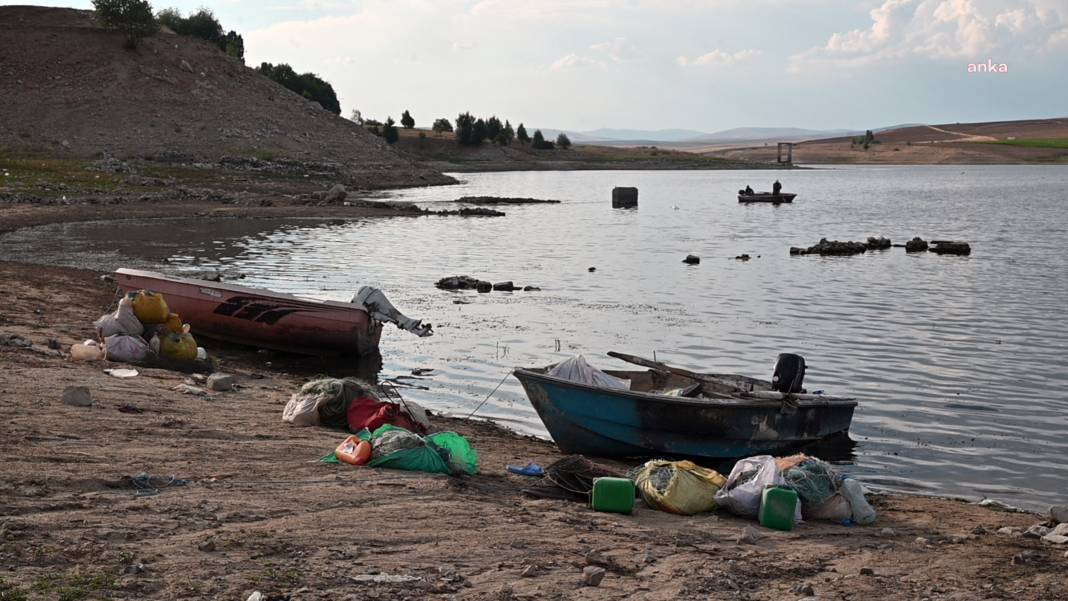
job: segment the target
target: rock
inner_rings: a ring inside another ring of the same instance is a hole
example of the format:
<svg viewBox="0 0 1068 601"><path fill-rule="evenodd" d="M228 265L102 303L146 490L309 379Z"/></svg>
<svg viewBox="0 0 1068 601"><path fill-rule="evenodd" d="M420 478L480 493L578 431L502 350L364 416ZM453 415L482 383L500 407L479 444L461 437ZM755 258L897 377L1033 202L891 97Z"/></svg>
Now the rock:
<svg viewBox="0 0 1068 601"><path fill-rule="evenodd" d="M612 208L636 208L638 205L638 189L635 187L615 187L612 191Z"/></svg>
<svg viewBox="0 0 1068 601"><path fill-rule="evenodd" d="M123 574L130 575L135 575L143 573L147 570L143 563L135 563L127 566L123 569Z"/></svg>
<svg viewBox="0 0 1068 601"><path fill-rule="evenodd" d="M436 282L435 286L440 289L451 290L460 290L475 289L479 280L469 276L464 275L462 276L454 276L442 278Z"/></svg>
<svg viewBox="0 0 1068 601"><path fill-rule="evenodd" d="M927 545L929 541L928 540L927 538L922 537L918 537L915 539L915 543L919 545Z"/></svg>
<svg viewBox="0 0 1068 601"><path fill-rule="evenodd" d="M216 544L214 539L208 539L198 544L198 550L208 553L216 551Z"/></svg>
<svg viewBox="0 0 1068 601"><path fill-rule="evenodd" d="M1053 544L1062 545L1068 543L1068 536L1055 534L1051 532L1041 539L1045 541Z"/></svg>
<svg viewBox="0 0 1068 601"><path fill-rule="evenodd" d="M849 241L829 241L823 237L818 243L806 249L799 249L791 248L791 255L803 255L814 254L824 256L846 256L865 253L869 247L864 243Z"/></svg>
<svg viewBox="0 0 1068 601"><path fill-rule="evenodd" d="M246 601L263 601L264 599L263 594L258 591L254 591L247 597Z"/></svg>
<svg viewBox="0 0 1068 601"><path fill-rule="evenodd" d="M179 68L183 71L190 73L193 73L194 71L193 67L184 59L179 62Z"/></svg>
<svg viewBox="0 0 1068 601"><path fill-rule="evenodd" d="M1060 536L1068 536L1068 523L1061 523L1054 527L1051 533Z"/></svg>
<svg viewBox="0 0 1068 601"><path fill-rule="evenodd" d="M988 529L980 525L972 529L971 533L974 535L985 535L989 533Z"/></svg>
<svg viewBox="0 0 1068 601"><path fill-rule="evenodd" d="M878 237L869 237L866 243L868 250L879 250L891 248L892 244L891 240L885 237L880 236Z"/></svg>
<svg viewBox="0 0 1068 601"><path fill-rule="evenodd" d="M523 288L523 291L529 292L532 291L541 291L541 287L531 286L528 285Z"/></svg>
<svg viewBox="0 0 1068 601"><path fill-rule="evenodd" d="M859 574L863 576L871 576L875 574L873 569L872 569L868 567L865 567L860 569Z"/></svg>
<svg viewBox="0 0 1068 601"><path fill-rule="evenodd" d="M595 272L597 268L592 266L588 268L588 271L592 273L593 272Z"/></svg>
<svg viewBox="0 0 1068 601"><path fill-rule="evenodd" d="M343 202L347 196L347 191L344 185L336 184L332 187L323 196L323 201L330 204Z"/></svg>
<svg viewBox="0 0 1068 601"><path fill-rule="evenodd" d="M492 287L493 291L514 291L517 289L512 281L505 281L503 282L494 283Z"/></svg>
<svg viewBox="0 0 1068 601"><path fill-rule="evenodd" d="M519 197L472 196L464 196L453 202L459 203L481 205L520 204L560 204L561 200L550 200Z"/></svg>
<svg viewBox="0 0 1068 601"><path fill-rule="evenodd" d="M595 566L587 566L582 570L583 577L583 581L586 586L596 587L600 585L606 574L606 570L603 568Z"/></svg>
<svg viewBox="0 0 1068 601"><path fill-rule="evenodd" d="M915 237L904 245L907 253L916 252L924 252L928 250L928 243L919 237Z"/></svg>
<svg viewBox="0 0 1068 601"><path fill-rule="evenodd" d="M88 387L82 386L70 386L65 388L62 394L62 400L64 404L79 407L89 407L93 405L93 401Z"/></svg>
<svg viewBox="0 0 1068 601"><path fill-rule="evenodd" d="M1058 506L1050 506L1049 513L1052 521L1059 524L1062 523L1068 523L1068 506L1062 505Z"/></svg>
<svg viewBox="0 0 1068 601"><path fill-rule="evenodd" d="M437 214L444 215L458 215L466 217L476 216L475 217L481 216L492 217L506 216L505 212L498 211L491 209L479 207L473 208L466 207L456 211L441 211Z"/></svg>
<svg viewBox="0 0 1068 601"><path fill-rule="evenodd" d="M792 592L804 595L808 597L816 596L815 595L814 587L810 584L804 584L796 586Z"/></svg>
<svg viewBox="0 0 1068 601"><path fill-rule="evenodd" d="M691 254L686 256L683 260L684 263L692 265L700 264L700 257Z"/></svg>
<svg viewBox="0 0 1068 601"><path fill-rule="evenodd" d="M521 577L535 577L539 575L541 571L539 567L535 564L532 564L525 567L521 573Z"/></svg>
<svg viewBox="0 0 1068 601"><path fill-rule="evenodd" d="M1026 538L1033 538L1038 539L1042 538L1051 532L1051 529L1040 524L1035 524L1026 530L1022 535Z"/></svg>
<svg viewBox="0 0 1068 601"><path fill-rule="evenodd" d="M233 390L236 383L236 377L233 375L220 372L210 374L205 382L208 389L215 391L228 391Z"/></svg>
<svg viewBox="0 0 1068 601"><path fill-rule="evenodd" d="M757 530L750 526L746 526L742 530L736 540L737 543L742 544L755 544L764 536Z"/></svg>
<svg viewBox="0 0 1068 601"><path fill-rule="evenodd" d="M751 258L749 254L742 254L735 257L736 260L745 261L749 261Z"/></svg>
<svg viewBox="0 0 1068 601"><path fill-rule="evenodd" d="M971 250L970 246L967 242L949 241L932 241L933 247L928 250L934 253L939 254L970 255Z"/></svg>
<svg viewBox="0 0 1068 601"><path fill-rule="evenodd" d="M69 140L63 139L65 140L62 140L61 144L65 149L69 149L71 145L70 141Z"/></svg>
<svg viewBox="0 0 1068 601"><path fill-rule="evenodd" d="M477 292L482 293L488 293L493 290L493 286L490 282L486 281L478 281L476 284L476 288Z"/></svg>
<svg viewBox="0 0 1068 601"><path fill-rule="evenodd" d="M895 536L896 534L895 530L893 528L885 527L880 531L881 535L886 536Z"/></svg>
<svg viewBox="0 0 1068 601"><path fill-rule="evenodd" d="M1011 536L1019 535L1022 531L1022 529L1015 527L1002 527L996 531L997 534Z"/></svg>

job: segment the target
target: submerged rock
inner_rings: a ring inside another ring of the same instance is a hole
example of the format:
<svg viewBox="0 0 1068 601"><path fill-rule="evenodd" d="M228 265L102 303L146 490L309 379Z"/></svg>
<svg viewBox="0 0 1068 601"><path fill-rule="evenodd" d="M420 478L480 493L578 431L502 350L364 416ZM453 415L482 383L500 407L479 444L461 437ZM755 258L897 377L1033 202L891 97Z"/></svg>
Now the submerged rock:
<svg viewBox="0 0 1068 601"><path fill-rule="evenodd" d="M686 256L683 260L684 263L692 265L700 264L700 257L691 254Z"/></svg>
<svg viewBox="0 0 1068 601"><path fill-rule="evenodd" d="M880 236L878 237L868 237L866 245L869 250L879 250L891 248L892 244L890 239L885 237Z"/></svg>
<svg viewBox="0 0 1068 601"><path fill-rule="evenodd" d="M906 252L924 252L928 250L928 243L919 237L914 237L912 240L908 241L905 245Z"/></svg>
<svg viewBox="0 0 1068 601"><path fill-rule="evenodd" d="M865 253L870 247L865 243L850 241L829 241L824 237L816 244L806 249L794 247L790 249L790 255L803 255L814 254L824 256L846 256Z"/></svg>
<svg viewBox="0 0 1068 601"><path fill-rule="evenodd" d="M493 291L513 291L517 289L512 281L505 281L503 282L494 283L492 287Z"/></svg>
<svg viewBox="0 0 1068 601"><path fill-rule="evenodd" d="M560 204L561 200L551 200L517 197L476 196L466 196L458 199L454 202L460 203L482 205L521 204Z"/></svg>
<svg viewBox="0 0 1068 601"><path fill-rule="evenodd" d="M971 250L970 246L967 242L951 241L932 241L933 247L929 249L932 253L941 254L966 255L970 255Z"/></svg>

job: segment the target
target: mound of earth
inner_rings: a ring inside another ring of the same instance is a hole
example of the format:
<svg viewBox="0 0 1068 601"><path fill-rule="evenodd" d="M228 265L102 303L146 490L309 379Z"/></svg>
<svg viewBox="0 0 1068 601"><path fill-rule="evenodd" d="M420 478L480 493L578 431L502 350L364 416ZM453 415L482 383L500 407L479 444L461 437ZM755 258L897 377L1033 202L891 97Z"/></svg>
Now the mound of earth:
<svg viewBox="0 0 1068 601"><path fill-rule="evenodd" d="M452 179L433 170L417 166L364 129L273 82L205 41L162 31L132 51L123 49L121 34L99 28L91 11L38 7L0 6L0 97L4 98L3 118L0 122L0 149L12 154L91 158L105 153L122 158L142 158L190 163L236 157L338 165L360 183L382 186L452 183Z"/></svg>

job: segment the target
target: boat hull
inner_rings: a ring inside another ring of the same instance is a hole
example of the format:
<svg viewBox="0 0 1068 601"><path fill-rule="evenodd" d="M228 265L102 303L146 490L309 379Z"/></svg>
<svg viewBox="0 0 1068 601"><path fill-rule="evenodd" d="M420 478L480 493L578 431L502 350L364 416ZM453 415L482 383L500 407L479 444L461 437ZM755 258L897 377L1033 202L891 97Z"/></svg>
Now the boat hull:
<svg viewBox="0 0 1068 601"><path fill-rule="evenodd" d="M183 321L190 324L194 335L255 347L308 355L361 355L377 352L381 333L381 324L371 318L363 307L344 303L303 299L287 294L208 281L173 277L153 272L119 269L114 276L122 292L143 289L152 290L163 295L171 311L180 315Z"/></svg>
<svg viewBox="0 0 1068 601"><path fill-rule="evenodd" d="M792 203L797 194L793 193L782 193L777 195L768 193L759 193L750 195L742 194L738 194L738 203L771 203L775 204L786 203Z"/></svg>
<svg viewBox="0 0 1068 601"><path fill-rule="evenodd" d="M599 456L640 457L658 455L717 458L738 458L792 448L848 431L856 402L847 400L823 400L801 401L793 408L779 401L690 399L629 391L602 389L552 377L535 371L518 369L514 372L553 439L563 452Z"/></svg>

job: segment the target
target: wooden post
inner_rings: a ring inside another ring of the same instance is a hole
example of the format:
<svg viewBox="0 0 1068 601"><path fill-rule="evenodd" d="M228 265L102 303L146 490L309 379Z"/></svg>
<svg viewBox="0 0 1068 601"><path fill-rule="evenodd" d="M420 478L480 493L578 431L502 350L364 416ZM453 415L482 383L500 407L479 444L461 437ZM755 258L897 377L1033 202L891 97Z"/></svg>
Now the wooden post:
<svg viewBox="0 0 1068 601"><path fill-rule="evenodd" d="M777 162L780 164L792 164L792 155L793 143L785 142L779 142L777 148ZM784 159L784 148L786 149L785 160Z"/></svg>

